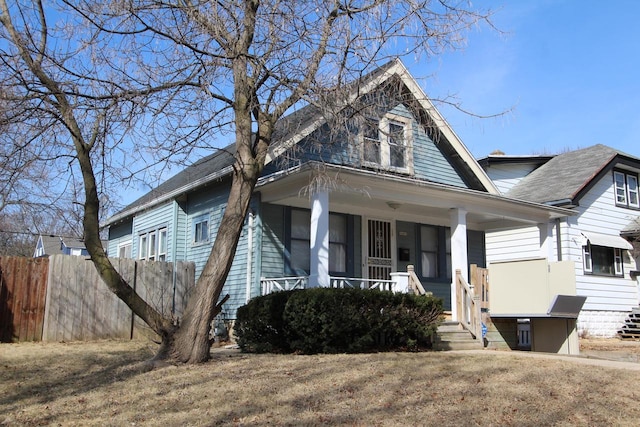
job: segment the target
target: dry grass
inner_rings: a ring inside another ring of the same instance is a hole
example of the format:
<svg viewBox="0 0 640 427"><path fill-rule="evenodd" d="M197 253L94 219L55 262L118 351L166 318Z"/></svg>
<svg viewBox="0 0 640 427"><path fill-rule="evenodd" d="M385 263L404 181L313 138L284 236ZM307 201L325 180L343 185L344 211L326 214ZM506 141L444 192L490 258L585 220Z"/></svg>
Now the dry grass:
<svg viewBox="0 0 640 427"><path fill-rule="evenodd" d="M0 424L17 425L327 425L373 426L378 425L634 425L640 417L639 398L640 371L586 366L562 360L524 357L498 352L470 353L393 353L354 355L283 356L215 353L212 362L198 366L179 366L147 371L142 362L152 355L153 349L149 343L108 341L96 343L48 344L0 344Z"/></svg>

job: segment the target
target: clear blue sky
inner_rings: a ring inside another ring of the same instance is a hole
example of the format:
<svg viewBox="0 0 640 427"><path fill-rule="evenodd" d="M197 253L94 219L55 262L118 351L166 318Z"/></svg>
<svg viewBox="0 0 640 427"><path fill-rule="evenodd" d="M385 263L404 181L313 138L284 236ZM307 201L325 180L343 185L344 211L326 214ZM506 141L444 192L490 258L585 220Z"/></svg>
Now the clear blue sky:
<svg viewBox="0 0 640 427"><path fill-rule="evenodd" d="M602 143L640 158L640 17L640 1L626 0L598 1L550 0L474 2L479 8L488 5L496 11L494 22L505 34L499 34L483 27L469 34L466 50L446 54L431 64L407 64L414 77L418 78L428 95L437 99L453 93L467 110L486 115L511 109L513 110L500 118L476 119L445 106L437 106L475 157L482 157L497 149L512 155L554 153ZM435 71L435 76L425 80L420 79Z"/></svg>

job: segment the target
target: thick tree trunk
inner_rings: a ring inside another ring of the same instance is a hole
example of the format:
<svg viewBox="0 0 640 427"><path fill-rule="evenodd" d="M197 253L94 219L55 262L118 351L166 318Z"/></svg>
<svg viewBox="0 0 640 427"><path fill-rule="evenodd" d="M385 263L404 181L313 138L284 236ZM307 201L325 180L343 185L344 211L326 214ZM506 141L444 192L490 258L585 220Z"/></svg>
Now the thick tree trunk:
<svg viewBox="0 0 640 427"><path fill-rule="evenodd" d="M171 350L165 348L161 350L167 352L165 356L187 363L196 363L208 360L211 345L209 335L212 321L219 311L216 307L226 279L231 267L257 178L254 174L246 175L241 171L235 171L233 178L229 198L212 250L199 279L194 294L190 296L187 309L183 321L172 342L166 344Z"/></svg>

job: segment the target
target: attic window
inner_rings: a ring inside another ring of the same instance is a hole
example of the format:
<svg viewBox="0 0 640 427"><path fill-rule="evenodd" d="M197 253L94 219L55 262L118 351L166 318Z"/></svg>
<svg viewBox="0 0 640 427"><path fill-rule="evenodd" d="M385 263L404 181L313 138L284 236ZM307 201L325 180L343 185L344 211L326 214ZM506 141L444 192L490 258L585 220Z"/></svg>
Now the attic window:
<svg viewBox="0 0 640 427"><path fill-rule="evenodd" d="M633 208L639 208L640 206L638 187L638 176L635 174L626 173L621 171L614 171L614 184L616 205Z"/></svg>
<svg viewBox="0 0 640 427"><path fill-rule="evenodd" d="M364 166L388 170L401 173L409 174L413 173L412 144L410 120L404 117L388 114L379 121L371 119L366 120L362 130L362 162Z"/></svg>

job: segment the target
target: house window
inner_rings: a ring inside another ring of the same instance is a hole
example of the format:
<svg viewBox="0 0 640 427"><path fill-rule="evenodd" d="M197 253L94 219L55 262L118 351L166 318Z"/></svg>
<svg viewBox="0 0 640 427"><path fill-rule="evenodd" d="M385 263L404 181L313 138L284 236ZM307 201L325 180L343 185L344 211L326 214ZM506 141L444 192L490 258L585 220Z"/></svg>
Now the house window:
<svg viewBox="0 0 640 427"><path fill-rule="evenodd" d="M132 245L131 241L127 241L129 242L122 243L118 245L118 257L121 258L131 258L132 246Z"/></svg>
<svg viewBox="0 0 640 427"><path fill-rule="evenodd" d="M193 234L193 238L192 240L194 244L200 244L205 243L209 241L209 216L208 215L197 218L193 220L193 224L192 228Z"/></svg>
<svg viewBox="0 0 640 427"><path fill-rule="evenodd" d="M451 271L452 267L451 262L451 250L450 229L436 226L422 225L419 229L420 252L421 256L420 263L420 274L422 278L429 279L452 279Z"/></svg>
<svg viewBox="0 0 640 427"><path fill-rule="evenodd" d="M291 239L290 246L291 260L290 264L294 274L304 274L310 272L310 212L295 209L291 211Z"/></svg>
<svg viewBox="0 0 640 427"><path fill-rule="evenodd" d="M365 166L380 168L397 172L406 173L412 173L411 144L410 121L403 117L392 115L388 115L379 121L369 119L365 121L362 133L362 161Z"/></svg>
<svg viewBox="0 0 640 427"><path fill-rule="evenodd" d="M156 260L165 261L167 249L166 245L167 227L149 231L139 236L139 247L138 258L142 260ZM119 256L125 258L127 253L126 244L119 248ZM129 257L130 255L130 248L129 250Z"/></svg>
<svg viewBox="0 0 640 427"><path fill-rule="evenodd" d="M613 248L609 247L592 245L590 244L583 246L583 262L584 272L589 274L611 276L623 276L623 265L622 250L619 248Z"/></svg>
<svg viewBox="0 0 640 427"><path fill-rule="evenodd" d="M291 226L289 247L290 251L290 266L293 274L298 275L308 274L310 270L310 211L297 209L291 209ZM347 215L331 213L329 219L329 269L331 274L347 274L348 237L347 226Z"/></svg>
<svg viewBox="0 0 640 427"><path fill-rule="evenodd" d="M638 177L636 174L632 174L619 171L614 171L614 184L616 203L616 205L634 208L639 208L640 206L638 187Z"/></svg>
<svg viewBox="0 0 640 427"><path fill-rule="evenodd" d="M158 231L158 260L161 261L166 261L167 255L167 232L166 228Z"/></svg>

